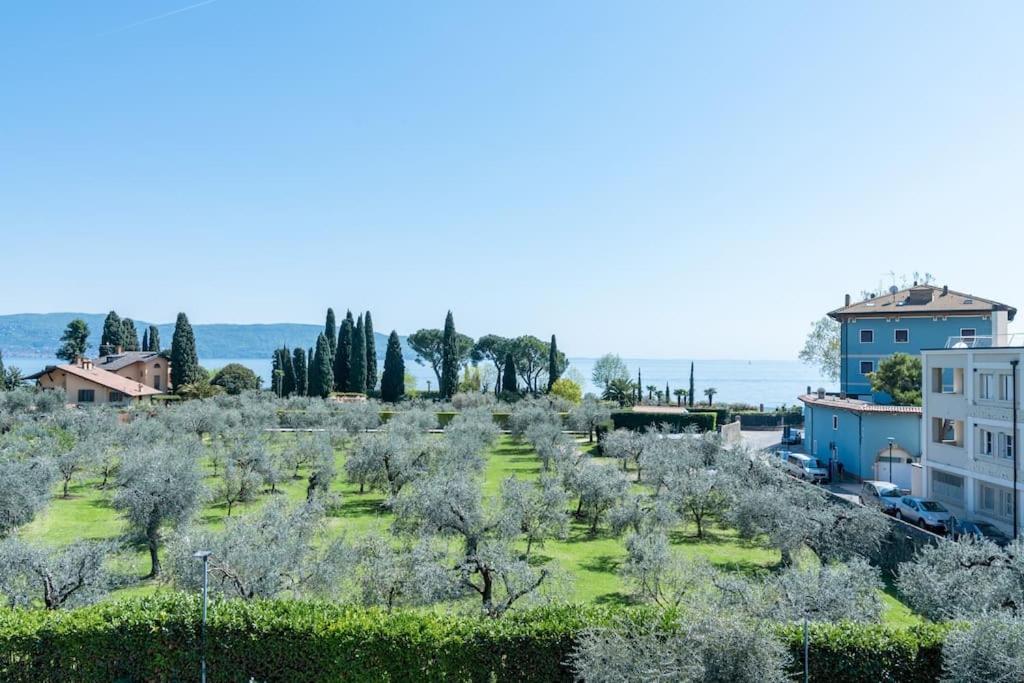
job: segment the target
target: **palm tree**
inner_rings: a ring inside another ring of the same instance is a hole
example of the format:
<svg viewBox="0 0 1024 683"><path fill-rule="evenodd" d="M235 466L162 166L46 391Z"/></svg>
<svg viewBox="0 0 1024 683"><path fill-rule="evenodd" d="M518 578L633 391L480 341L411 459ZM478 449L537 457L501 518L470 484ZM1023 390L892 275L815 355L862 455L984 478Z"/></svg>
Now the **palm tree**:
<svg viewBox="0 0 1024 683"><path fill-rule="evenodd" d="M710 407L713 403L713 396L717 393L717 389L713 387L710 387L706 389L705 388L704 393L708 399L708 404Z"/></svg>
<svg viewBox="0 0 1024 683"><path fill-rule="evenodd" d="M648 399L651 400L653 399L653 395L657 388L655 385L647 385L648 394Z"/></svg>
<svg viewBox="0 0 1024 683"><path fill-rule="evenodd" d="M603 399L617 402L622 407L634 400L634 392L635 388L634 383L627 379L618 378L609 382L602 395Z"/></svg>
<svg viewBox="0 0 1024 683"><path fill-rule="evenodd" d="M687 394L687 392L685 389L677 388L673 392L677 399L677 406L681 407L683 401Z"/></svg>

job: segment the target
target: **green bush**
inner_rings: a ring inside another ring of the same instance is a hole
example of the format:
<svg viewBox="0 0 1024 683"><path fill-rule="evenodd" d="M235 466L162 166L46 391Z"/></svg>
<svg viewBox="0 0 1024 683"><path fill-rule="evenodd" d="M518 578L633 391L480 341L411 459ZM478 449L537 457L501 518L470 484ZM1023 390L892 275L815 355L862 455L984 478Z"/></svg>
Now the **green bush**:
<svg viewBox="0 0 1024 683"><path fill-rule="evenodd" d="M742 426L746 428L767 427L778 427L784 418L786 426L803 426L804 418L802 410L796 409L797 410L756 412L742 412L735 414L740 420Z"/></svg>
<svg viewBox="0 0 1024 683"><path fill-rule="evenodd" d="M650 413L626 411L616 411L611 414L612 425L614 429L622 428L636 431L659 425L664 425L673 432L678 432L692 426L701 432L715 431L717 424L717 415L713 412L667 413Z"/></svg>
<svg viewBox="0 0 1024 683"><path fill-rule="evenodd" d="M616 608L597 606L568 606L515 611L498 620L425 611L384 611L301 601L212 602L208 625L207 669L210 683L261 681L572 681L568 661L579 633L588 627L612 623ZM0 679L7 682L108 681L177 681L198 679L200 602L197 597L168 592L158 596L105 603L64 612L0 610ZM937 680L941 673L941 643L949 628L933 625L901 630L876 625L822 624L811 626L811 679L838 683L866 681L904 681L912 683ZM780 626L778 631L792 653L792 673L802 671L802 631L799 625ZM657 618L647 608L629 608L634 618Z"/></svg>

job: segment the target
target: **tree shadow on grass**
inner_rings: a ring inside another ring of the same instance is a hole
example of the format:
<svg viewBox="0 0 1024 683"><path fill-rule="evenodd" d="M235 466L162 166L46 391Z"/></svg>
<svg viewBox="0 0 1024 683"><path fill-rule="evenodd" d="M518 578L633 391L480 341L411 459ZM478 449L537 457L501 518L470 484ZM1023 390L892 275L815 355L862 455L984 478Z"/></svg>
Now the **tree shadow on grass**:
<svg viewBox="0 0 1024 683"><path fill-rule="evenodd" d="M363 499L352 500L351 497L347 497L331 516L334 517L350 517L375 516L389 513L388 509L384 505L384 500L379 498Z"/></svg>
<svg viewBox="0 0 1024 683"><path fill-rule="evenodd" d="M579 565L580 567L589 571L613 574L617 573L623 558L611 555L602 555L587 560Z"/></svg>
<svg viewBox="0 0 1024 683"><path fill-rule="evenodd" d="M593 601L597 605L609 605L617 607L625 607L638 604L638 602L630 595L617 591L596 596Z"/></svg>

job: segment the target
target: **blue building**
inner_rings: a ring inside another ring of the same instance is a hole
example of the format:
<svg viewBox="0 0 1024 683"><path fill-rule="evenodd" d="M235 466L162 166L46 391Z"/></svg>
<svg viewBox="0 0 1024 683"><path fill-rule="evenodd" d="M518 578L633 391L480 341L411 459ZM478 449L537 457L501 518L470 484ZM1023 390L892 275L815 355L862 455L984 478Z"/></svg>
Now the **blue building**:
<svg viewBox="0 0 1024 683"><path fill-rule="evenodd" d="M840 323L840 390L842 395L880 403L892 402L886 393L872 393L868 375L876 370L880 361L897 352L918 355L922 349L943 348L951 337L1006 336L1008 322L1013 320L1016 310L1010 306L953 290L915 283L913 287L853 303L847 294L845 306L827 314Z"/></svg>
<svg viewBox="0 0 1024 683"><path fill-rule="evenodd" d="M911 465L921 459L921 408L914 406L899 406L878 404L856 399L830 396L820 392L799 397L804 406L805 420L805 448L807 453L818 458L820 462L832 468L833 477L841 471L845 477L891 481L909 489L911 485Z"/></svg>

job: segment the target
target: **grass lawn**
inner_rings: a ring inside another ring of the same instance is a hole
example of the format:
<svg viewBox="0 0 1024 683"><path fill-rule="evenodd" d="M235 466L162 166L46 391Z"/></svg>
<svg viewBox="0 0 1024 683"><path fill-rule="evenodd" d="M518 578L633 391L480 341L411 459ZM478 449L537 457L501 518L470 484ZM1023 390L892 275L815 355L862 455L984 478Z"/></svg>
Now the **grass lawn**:
<svg viewBox="0 0 1024 683"><path fill-rule="evenodd" d="M627 589L617 572L625 556L622 539L611 536L605 529L592 536L586 524L573 521L567 539L548 542L534 550L532 556L553 561L571 579L572 601L625 605L631 601ZM25 538L61 545L80 539L116 538L124 532L124 524L110 504L111 491L98 488L99 480L86 480L73 484L68 499L62 499L58 488L52 504L22 531ZM740 539L732 529L710 524L703 539L696 539L694 528L682 527L673 534L672 540L679 552L707 557L714 565L724 570L750 575L773 570L779 563L779 552L758 543ZM379 492L358 493L358 486L344 481L344 453L337 453L338 476L332 488L342 495L342 505L328 519L329 533L357 536L369 532L386 533L393 517L380 506L385 497ZM486 496L495 496L506 477L533 478L540 472L540 463L531 448L503 435L490 452L483 490ZM900 626L919 623L921 619L897 600L891 586L883 595L886 605L885 622ZM149 570L149 558L145 549L139 548L125 554L117 568L142 576ZM199 519L202 524L214 529L223 527L227 508L220 502L203 506ZM306 481L304 477L278 486L278 493L298 502L304 500ZM154 582L144 582L115 592L119 596L144 594L168 589ZM265 504L270 496L264 495L254 502L234 505L233 516L248 514ZM217 479L209 474L206 482L212 489Z"/></svg>

